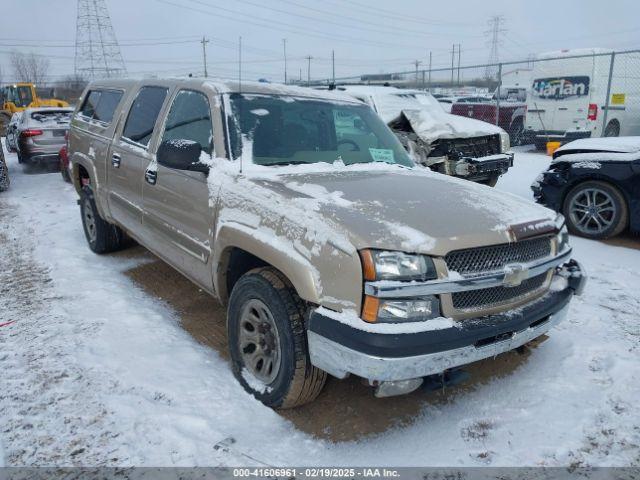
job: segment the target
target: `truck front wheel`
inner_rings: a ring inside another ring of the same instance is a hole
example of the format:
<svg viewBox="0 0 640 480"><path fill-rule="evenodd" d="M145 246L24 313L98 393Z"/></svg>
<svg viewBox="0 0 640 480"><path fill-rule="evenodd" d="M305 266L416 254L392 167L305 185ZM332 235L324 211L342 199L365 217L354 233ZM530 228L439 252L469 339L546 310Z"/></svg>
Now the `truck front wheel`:
<svg viewBox="0 0 640 480"><path fill-rule="evenodd" d="M90 185L85 185L82 189L80 201L80 206L81 216L84 232L90 249L94 252L99 254L112 252L118 250L123 243L123 233L121 229L116 226L109 223L102 218L99 213L96 206L93 192Z"/></svg>
<svg viewBox="0 0 640 480"><path fill-rule="evenodd" d="M323 388L327 374L311 365L308 352L305 323L305 305L284 275L275 269L268 267L253 269L241 277L233 288L229 302L227 326L230 353L234 375L246 391L269 407L283 409L299 406L314 400Z"/></svg>

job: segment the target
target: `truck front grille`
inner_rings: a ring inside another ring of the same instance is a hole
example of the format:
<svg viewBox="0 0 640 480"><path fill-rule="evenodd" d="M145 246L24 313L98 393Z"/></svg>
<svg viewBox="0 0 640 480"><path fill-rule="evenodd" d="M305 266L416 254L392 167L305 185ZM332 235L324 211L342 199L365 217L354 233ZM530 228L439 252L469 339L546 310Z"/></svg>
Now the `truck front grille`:
<svg viewBox="0 0 640 480"><path fill-rule="evenodd" d="M453 251L445 256L445 261L450 272L456 272L466 278L472 278L490 272L502 271L506 265L516 263L527 263L544 259L552 255L552 236L543 236L506 244ZM451 293L452 307L460 313L489 309L535 297L547 287L546 279L548 272L533 277L525 280L519 285L514 287L498 286L462 292Z"/></svg>
<svg viewBox="0 0 640 480"><path fill-rule="evenodd" d="M469 291L452 293L452 299L454 308L458 310L465 310L490 308L520 300L539 293L545 285L548 272L542 274L528 279L522 282L519 286L513 287L505 287L501 286Z"/></svg>
<svg viewBox="0 0 640 480"><path fill-rule="evenodd" d="M476 158L499 154L501 147L500 139L499 135L488 135L479 137L451 139L443 139L433 142L430 156L434 157L447 155L450 158L464 158L462 157Z"/></svg>
<svg viewBox="0 0 640 480"><path fill-rule="evenodd" d="M445 256L445 261L450 272L454 271L466 277L471 277L485 273L503 269L505 265L512 263L526 263L547 257L551 255L551 236L534 238L511 243L491 246L453 251Z"/></svg>

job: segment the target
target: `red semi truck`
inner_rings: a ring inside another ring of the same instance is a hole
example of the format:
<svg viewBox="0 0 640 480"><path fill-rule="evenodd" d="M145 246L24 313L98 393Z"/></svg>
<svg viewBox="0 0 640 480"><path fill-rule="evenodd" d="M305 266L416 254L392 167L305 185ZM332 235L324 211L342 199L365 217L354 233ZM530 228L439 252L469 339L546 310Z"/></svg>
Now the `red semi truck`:
<svg viewBox="0 0 640 480"><path fill-rule="evenodd" d="M483 102L471 102L459 101L453 104L451 110L452 114L484 121L492 124L497 125L509 133L510 139L512 145L520 145L523 140L524 126L526 111L526 104L522 102L506 101L501 101L498 107L497 100L490 100ZM499 119L497 118L499 110Z"/></svg>

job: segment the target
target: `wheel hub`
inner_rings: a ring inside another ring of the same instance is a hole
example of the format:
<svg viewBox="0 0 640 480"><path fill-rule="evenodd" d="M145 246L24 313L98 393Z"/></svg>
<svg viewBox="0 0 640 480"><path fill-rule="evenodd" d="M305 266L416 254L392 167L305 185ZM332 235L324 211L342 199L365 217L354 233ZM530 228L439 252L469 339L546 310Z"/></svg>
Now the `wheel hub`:
<svg viewBox="0 0 640 480"><path fill-rule="evenodd" d="M579 192L572 198L569 209L572 222L578 230L584 234L590 235L600 233L610 228L615 219L616 213L616 207L612 197L608 192L602 189L593 187L594 188L587 188Z"/></svg>
<svg viewBox="0 0 640 480"><path fill-rule="evenodd" d="M281 362L281 351L276 323L270 310L265 303L257 299L252 299L243 307L239 326L239 333L240 351L245 367L250 374L263 383L268 385L274 381L279 371Z"/></svg>

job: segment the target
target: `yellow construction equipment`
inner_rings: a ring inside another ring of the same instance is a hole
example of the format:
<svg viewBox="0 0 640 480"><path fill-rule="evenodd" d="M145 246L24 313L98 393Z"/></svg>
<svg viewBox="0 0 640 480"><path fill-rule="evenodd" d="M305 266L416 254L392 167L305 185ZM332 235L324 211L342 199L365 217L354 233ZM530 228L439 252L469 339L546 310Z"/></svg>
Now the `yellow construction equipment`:
<svg viewBox="0 0 640 480"><path fill-rule="evenodd" d="M36 86L32 83L21 82L5 86L0 89L0 136L5 136L5 128L13 114L25 110L26 108L49 107L69 107L68 102L57 99L50 99L40 98L37 93Z"/></svg>

